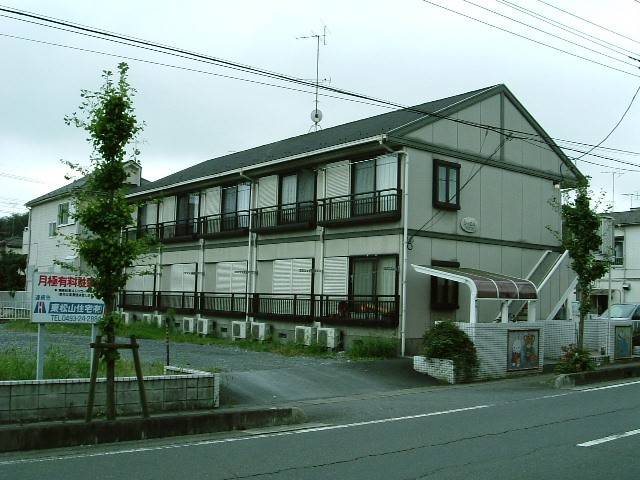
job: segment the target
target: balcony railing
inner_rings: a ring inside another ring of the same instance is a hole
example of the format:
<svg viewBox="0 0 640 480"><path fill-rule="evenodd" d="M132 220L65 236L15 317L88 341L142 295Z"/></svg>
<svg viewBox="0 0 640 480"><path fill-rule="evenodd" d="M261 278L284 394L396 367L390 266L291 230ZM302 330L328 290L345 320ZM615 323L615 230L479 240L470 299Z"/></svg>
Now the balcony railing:
<svg viewBox="0 0 640 480"><path fill-rule="evenodd" d="M147 236L156 237L158 236L158 226L155 224L146 225L127 228L124 233L125 237L130 240L138 240L142 238Z"/></svg>
<svg viewBox="0 0 640 480"><path fill-rule="evenodd" d="M399 310L399 295L353 295L349 296L312 294L276 294L256 293L249 295L249 315L257 318L281 321L308 323L314 321L320 321L328 325L346 325L393 327L398 326ZM165 311L172 307L176 312L241 317L247 313L247 297L246 293L180 292L139 292L124 291L122 297L122 308L133 310L152 310Z"/></svg>
<svg viewBox="0 0 640 480"><path fill-rule="evenodd" d="M223 314L231 316L243 316L246 314L247 296L245 293L214 293L204 292L200 294L200 302L199 306L201 313L210 315L213 314Z"/></svg>
<svg viewBox="0 0 640 480"><path fill-rule="evenodd" d="M165 311L169 309L173 309L177 312L195 313L198 309L197 297L194 292L180 292L162 291L157 293L157 309L160 311Z"/></svg>
<svg viewBox="0 0 640 480"><path fill-rule="evenodd" d="M249 228L249 210L228 213L224 213L201 217L201 232L202 236L207 237L228 236L229 235L246 233Z"/></svg>
<svg viewBox="0 0 640 480"><path fill-rule="evenodd" d="M194 219L171 221L165 222L158 224L160 236L160 240L164 242L181 241L198 238L200 223L198 219L194 217Z"/></svg>
<svg viewBox="0 0 640 480"><path fill-rule="evenodd" d="M253 214L253 230L257 232L262 232L290 230L314 228L316 223L316 202L301 202L299 203L287 204L269 207L264 207L252 210Z"/></svg>
<svg viewBox="0 0 640 480"><path fill-rule="evenodd" d="M324 225L365 222L399 220L401 211L401 189L386 189L377 191L321 199L318 203L318 224Z"/></svg>
<svg viewBox="0 0 640 480"><path fill-rule="evenodd" d="M121 306L124 308L128 308L133 310L148 311L156 309L156 294L152 291L123 291L121 297Z"/></svg>

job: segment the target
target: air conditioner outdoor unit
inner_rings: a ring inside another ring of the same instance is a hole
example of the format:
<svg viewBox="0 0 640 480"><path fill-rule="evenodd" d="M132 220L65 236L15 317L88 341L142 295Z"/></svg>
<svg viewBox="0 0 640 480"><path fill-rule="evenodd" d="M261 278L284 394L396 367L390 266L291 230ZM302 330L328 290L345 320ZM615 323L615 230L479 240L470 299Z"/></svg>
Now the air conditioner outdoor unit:
<svg viewBox="0 0 640 480"><path fill-rule="evenodd" d="M248 336L248 323L244 321L232 321L232 337L234 340L239 339L246 339Z"/></svg>
<svg viewBox="0 0 640 480"><path fill-rule="evenodd" d="M309 346L315 343L317 334L317 328L309 326L295 326L295 343L304 345Z"/></svg>
<svg viewBox="0 0 640 480"><path fill-rule="evenodd" d="M152 314L143 314L142 317L142 322L148 324L152 323Z"/></svg>
<svg viewBox="0 0 640 480"><path fill-rule="evenodd" d="M155 315L154 316L154 320L158 328L164 328L165 326L165 322L163 316L159 314Z"/></svg>
<svg viewBox="0 0 640 480"><path fill-rule="evenodd" d="M270 325L265 323L253 322L251 324L251 337L256 340L263 341L267 340L270 336Z"/></svg>
<svg viewBox="0 0 640 480"><path fill-rule="evenodd" d="M333 328L317 328L317 341L318 345L325 347L329 349L335 349L339 347L341 342L341 334L340 330Z"/></svg>
<svg viewBox="0 0 640 480"><path fill-rule="evenodd" d="M215 321L210 319L204 318L199 318L197 321L197 333L204 336L211 335L215 333Z"/></svg>
<svg viewBox="0 0 640 480"><path fill-rule="evenodd" d="M185 333L195 333L197 327L195 318L189 317L183 317L182 322L182 331Z"/></svg>

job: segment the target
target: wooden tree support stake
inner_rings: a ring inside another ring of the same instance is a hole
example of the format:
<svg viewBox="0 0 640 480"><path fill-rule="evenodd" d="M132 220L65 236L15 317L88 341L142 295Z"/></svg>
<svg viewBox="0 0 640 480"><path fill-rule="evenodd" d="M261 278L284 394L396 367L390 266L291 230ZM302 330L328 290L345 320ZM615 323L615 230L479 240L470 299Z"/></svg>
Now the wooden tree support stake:
<svg viewBox="0 0 640 480"><path fill-rule="evenodd" d="M143 418L149 418L149 414L145 388L141 365L139 355L139 345L134 336L130 336L130 343L102 343L102 336L97 336L95 341L90 345L93 350L93 359L85 420L88 424L92 420L93 408L95 400L95 396L99 359L103 351L110 351L122 349L130 349L132 353L138 386Z"/></svg>

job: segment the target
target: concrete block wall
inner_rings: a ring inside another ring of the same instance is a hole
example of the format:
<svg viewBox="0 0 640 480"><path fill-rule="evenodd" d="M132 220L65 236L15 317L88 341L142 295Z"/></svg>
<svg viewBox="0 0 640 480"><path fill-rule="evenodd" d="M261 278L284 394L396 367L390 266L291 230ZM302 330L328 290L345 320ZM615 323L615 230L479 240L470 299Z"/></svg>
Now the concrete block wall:
<svg viewBox="0 0 640 480"><path fill-rule="evenodd" d="M63 379L59 380L5 381L0 382L0 423L81 418L85 416L87 399L89 388L89 379ZM204 372L183 375L150 376L143 378L150 412L160 412L182 410L211 409L219 406L220 375ZM141 412L137 379L133 377L117 377L116 382L116 406L119 415L135 415ZM106 400L106 380L102 378L97 381L94 408L94 412L96 416L104 412Z"/></svg>
<svg viewBox="0 0 640 480"><path fill-rule="evenodd" d="M476 377L479 380L493 378L499 378L523 373L521 372L507 372L508 352L508 330L525 330L536 329L540 330L539 337L539 366L537 371L542 371L544 355L544 324L540 322L511 322L506 324L500 323L472 323L457 322L456 325L470 337L476 348L480 365Z"/></svg>
<svg viewBox="0 0 640 480"><path fill-rule="evenodd" d="M544 350L545 358L555 360L559 359L563 356L562 347L577 343L577 324L570 320L551 320L544 322Z"/></svg>

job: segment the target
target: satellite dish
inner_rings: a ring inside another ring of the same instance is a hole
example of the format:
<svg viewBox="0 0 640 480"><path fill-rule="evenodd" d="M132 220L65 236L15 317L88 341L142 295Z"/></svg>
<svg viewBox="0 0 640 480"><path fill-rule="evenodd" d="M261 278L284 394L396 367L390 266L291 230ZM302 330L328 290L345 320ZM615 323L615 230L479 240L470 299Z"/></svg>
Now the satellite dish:
<svg viewBox="0 0 640 480"><path fill-rule="evenodd" d="M315 124L317 124L322 120L323 116L322 112L318 109L314 109L311 113L310 117Z"/></svg>

